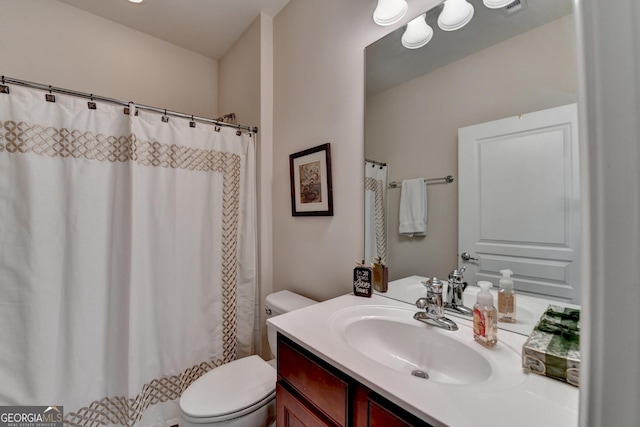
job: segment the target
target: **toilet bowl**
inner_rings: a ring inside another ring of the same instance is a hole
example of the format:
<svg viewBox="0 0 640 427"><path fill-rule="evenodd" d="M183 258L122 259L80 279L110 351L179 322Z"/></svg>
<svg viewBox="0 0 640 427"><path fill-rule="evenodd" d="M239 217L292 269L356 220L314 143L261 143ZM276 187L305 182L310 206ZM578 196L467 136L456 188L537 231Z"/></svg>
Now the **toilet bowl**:
<svg viewBox="0 0 640 427"><path fill-rule="evenodd" d="M256 355L233 361L212 370L193 382L183 393L179 401L181 421L179 427L202 427L223 425L227 427L268 427L275 426L275 400L276 368L275 359L268 362ZM266 317L271 317L301 308L317 302L288 291L281 291L266 296L265 303ZM268 340L272 353L277 356L276 347L276 331L268 326Z"/></svg>

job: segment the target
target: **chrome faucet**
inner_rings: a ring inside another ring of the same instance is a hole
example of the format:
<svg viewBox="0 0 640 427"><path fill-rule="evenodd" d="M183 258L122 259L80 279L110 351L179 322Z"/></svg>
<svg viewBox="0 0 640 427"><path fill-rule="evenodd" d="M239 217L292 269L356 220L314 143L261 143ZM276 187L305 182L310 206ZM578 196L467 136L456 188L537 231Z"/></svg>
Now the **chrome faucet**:
<svg viewBox="0 0 640 427"><path fill-rule="evenodd" d="M444 305L445 310L468 316L473 316L473 310L463 305L463 293L467 286L467 282L464 282L463 276L466 266L464 266L459 270L455 269L448 275L448 284L446 298Z"/></svg>
<svg viewBox="0 0 640 427"><path fill-rule="evenodd" d="M453 331L457 330L458 328L455 322L449 319L444 316L444 308L442 294L442 289L443 283L435 277L421 283L427 287L427 294L426 298L419 298L416 302L416 306L426 311L420 311L414 314L414 319L429 324L448 330Z"/></svg>

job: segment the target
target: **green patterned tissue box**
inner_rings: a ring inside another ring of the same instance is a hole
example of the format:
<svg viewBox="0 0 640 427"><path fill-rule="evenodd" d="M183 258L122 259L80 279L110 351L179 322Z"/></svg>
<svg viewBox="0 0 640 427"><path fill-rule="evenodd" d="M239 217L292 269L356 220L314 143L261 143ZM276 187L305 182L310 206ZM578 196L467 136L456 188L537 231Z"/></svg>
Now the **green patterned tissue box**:
<svg viewBox="0 0 640 427"><path fill-rule="evenodd" d="M523 368L527 371L543 375L563 381L575 386L579 386L580 344L580 330L579 326L580 310L550 305L534 328L530 336L523 346L522 357Z"/></svg>

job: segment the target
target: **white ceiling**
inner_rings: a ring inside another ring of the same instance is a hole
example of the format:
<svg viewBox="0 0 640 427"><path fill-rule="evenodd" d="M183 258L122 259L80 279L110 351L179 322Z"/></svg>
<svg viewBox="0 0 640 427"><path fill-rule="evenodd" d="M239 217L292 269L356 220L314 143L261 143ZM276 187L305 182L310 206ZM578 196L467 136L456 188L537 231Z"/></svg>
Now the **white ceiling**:
<svg viewBox="0 0 640 427"><path fill-rule="evenodd" d="M163 40L214 59L221 59L261 12L273 18L290 0L145 0L140 4L134 4L126 0L57 0Z"/></svg>

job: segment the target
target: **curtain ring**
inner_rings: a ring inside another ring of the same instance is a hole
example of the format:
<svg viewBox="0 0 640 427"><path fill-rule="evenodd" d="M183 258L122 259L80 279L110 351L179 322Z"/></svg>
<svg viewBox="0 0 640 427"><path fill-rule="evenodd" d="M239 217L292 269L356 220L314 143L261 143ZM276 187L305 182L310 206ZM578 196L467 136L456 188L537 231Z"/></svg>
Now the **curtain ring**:
<svg viewBox="0 0 640 427"><path fill-rule="evenodd" d="M93 94L90 94L90 101L87 102L88 108L91 110L96 110L97 108L96 104L94 101Z"/></svg>

